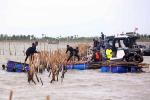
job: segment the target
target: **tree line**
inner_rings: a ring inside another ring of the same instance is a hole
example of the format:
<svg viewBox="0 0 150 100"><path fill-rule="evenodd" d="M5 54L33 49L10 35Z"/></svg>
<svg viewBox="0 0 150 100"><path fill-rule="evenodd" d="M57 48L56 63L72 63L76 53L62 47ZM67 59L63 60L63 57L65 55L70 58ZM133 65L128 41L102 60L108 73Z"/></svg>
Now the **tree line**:
<svg viewBox="0 0 150 100"><path fill-rule="evenodd" d="M0 41L14 40L23 41L35 40L44 41L57 41L55 40L64 41L71 41L78 40L76 41L85 40L90 40L93 38L89 37L91 38L85 37L73 37L75 36L61 37L61 36L54 38L55 37L42 36L42 38L37 37L33 35L14 35L10 36L6 34L0 34Z"/></svg>
<svg viewBox="0 0 150 100"><path fill-rule="evenodd" d="M0 41L13 40L18 40L23 41L34 40L49 41L53 41L57 40L62 41L92 41L93 37L75 37L77 36L73 37L75 36L61 37L62 36L54 38L52 37L44 36L41 38L39 38L33 35L14 35L10 36L6 34L0 34ZM139 40L140 41L150 41L150 34L138 34Z"/></svg>
<svg viewBox="0 0 150 100"><path fill-rule="evenodd" d="M138 41L145 42L150 42L150 34L138 34Z"/></svg>
<svg viewBox="0 0 150 100"><path fill-rule="evenodd" d="M9 36L6 34L0 34L0 38L1 42L3 40L28 40L35 39L37 38L33 35L15 35Z"/></svg>

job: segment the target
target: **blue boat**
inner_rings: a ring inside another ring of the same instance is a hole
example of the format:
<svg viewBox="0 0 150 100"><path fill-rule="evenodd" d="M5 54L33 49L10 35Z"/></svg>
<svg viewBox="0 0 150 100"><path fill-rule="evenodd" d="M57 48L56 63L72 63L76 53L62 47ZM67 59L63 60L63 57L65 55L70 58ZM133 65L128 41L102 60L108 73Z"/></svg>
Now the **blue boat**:
<svg viewBox="0 0 150 100"><path fill-rule="evenodd" d="M29 65L27 64L25 64L25 69L23 69L24 64L19 62L13 61L8 61L7 64L6 68L7 66L7 71L10 72L25 72L29 70Z"/></svg>

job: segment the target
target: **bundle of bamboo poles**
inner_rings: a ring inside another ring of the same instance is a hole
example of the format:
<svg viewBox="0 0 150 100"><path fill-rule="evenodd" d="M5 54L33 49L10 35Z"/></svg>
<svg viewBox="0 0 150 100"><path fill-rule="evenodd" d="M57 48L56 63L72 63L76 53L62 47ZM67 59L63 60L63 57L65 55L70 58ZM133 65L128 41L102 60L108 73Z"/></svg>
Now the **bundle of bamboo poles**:
<svg viewBox="0 0 150 100"><path fill-rule="evenodd" d="M56 80L55 79L56 76L58 81L58 75L61 68L60 68L63 63L63 62L65 58L64 56L63 58L60 50L58 50L53 52L49 52L41 51L40 53L36 54L35 53L29 61L30 69L28 74L28 78L29 82L32 81L35 83L34 79L33 78L34 75L38 76L36 75L38 74L36 73L41 72L46 69L48 70L51 75L52 73L52 78L51 82Z"/></svg>
<svg viewBox="0 0 150 100"><path fill-rule="evenodd" d="M90 45L88 44L79 44L77 45L79 48L80 53L79 53L81 57L83 57L87 55L87 51L89 47L90 49Z"/></svg>
<svg viewBox="0 0 150 100"><path fill-rule="evenodd" d="M119 61L106 61L102 63L101 62L101 66L112 66L123 65L128 67L133 66L135 66L143 68L148 68L149 66L149 64L143 63L133 62Z"/></svg>
<svg viewBox="0 0 150 100"><path fill-rule="evenodd" d="M39 80L37 76L37 73L40 72L42 73L46 68L49 73L49 76L52 75L51 83L56 80L55 78L57 78L57 82L58 80L58 76L61 71L63 75L64 73L62 69L68 64L72 63L76 63L77 62L67 62L68 55L67 55L65 51L67 50L63 49L58 49L54 51L40 51L40 52L35 54L31 57L29 61L30 69L28 73L28 82L32 81L33 82L36 84L33 78L34 74L36 76L37 80ZM90 46L86 44L80 44L78 45L79 49L80 55L85 56L86 56L87 48ZM79 62L78 63L84 63L81 61Z"/></svg>

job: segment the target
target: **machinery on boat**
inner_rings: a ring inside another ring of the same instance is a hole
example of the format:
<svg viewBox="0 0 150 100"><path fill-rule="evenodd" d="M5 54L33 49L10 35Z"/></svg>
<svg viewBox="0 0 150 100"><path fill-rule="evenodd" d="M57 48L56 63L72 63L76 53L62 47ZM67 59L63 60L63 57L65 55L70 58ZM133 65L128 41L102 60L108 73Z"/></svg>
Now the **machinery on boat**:
<svg viewBox="0 0 150 100"><path fill-rule="evenodd" d="M127 56L125 60L128 62L130 62L134 61L139 62L139 63L143 61L143 58L142 53L140 48L138 48L138 46L136 42L136 41L138 38L137 34L133 32L129 32L129 33L117 35L115 36L110 36L106 37L103 43L104 43L104 45L106 48L109 47L111 48L113 53L113 57L109 60L119 60L123 59L123 58L126 54L128 57Z"/></svg>

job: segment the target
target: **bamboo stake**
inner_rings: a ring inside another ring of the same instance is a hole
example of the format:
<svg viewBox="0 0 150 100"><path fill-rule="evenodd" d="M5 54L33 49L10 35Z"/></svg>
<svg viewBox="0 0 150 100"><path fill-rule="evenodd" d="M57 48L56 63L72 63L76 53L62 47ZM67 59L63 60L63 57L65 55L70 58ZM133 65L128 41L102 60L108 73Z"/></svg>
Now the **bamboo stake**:
<svg viewBox="0 0 150 100"><path fill-rule="evenodd" d="M4 47L3 49L3 56L4 54Z"/></svg>
<svg viewBox="0 0 150 100"><path fill-rule="evenodd" d="M150 65L148 65L149 69L150 72Z"/></svg>
<svg viewBox="0 0 150 100"><path fill-rule="evenodd" d="M48 95L46 98L46 100L50 100L50 96Z"/></svg>
<svg viewBox="0 0 150 100"><path fill-rule="evenodd" d="M9 54L12 55L10 47L10 40L9 43Z"/></svg>
<svg viewBox="0 0 150 100"><path fill-rule="evenodd" d="M14 46L15 54L16 57L16 46Z"/></svg>
<svg viewBox="0 0 150 100"><path fill-rule="evenodd" d="M35 75L37 80L39 83L39 79L36 73Z"/></svg>
<svg viewBox="0 0 150 100"><path fill-rule="evenodd" d="M10 100L12 100L13 93L12 89L10 92L9 99Z"/></svg>
<svg viewBox="0 0 150 100"><path fill-rule="evenodd" d="M40 79L40 80L42 84L43 87L43 82L41 78Z"/></svg>
<svg viewBox="0 0 150 100"><path fill-rule="evenodd" d="M25 51L26 53L25 48L25 42L24 45L24 57L25 55Z"/></svg>

